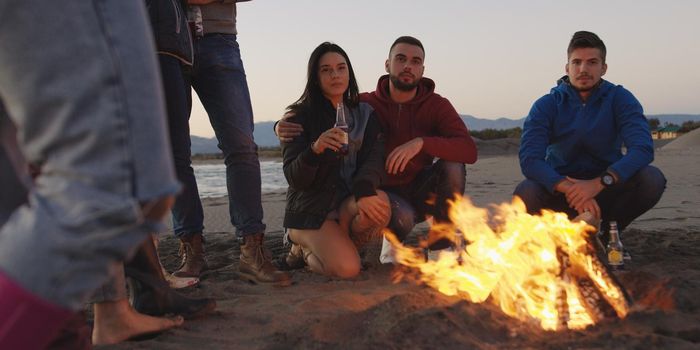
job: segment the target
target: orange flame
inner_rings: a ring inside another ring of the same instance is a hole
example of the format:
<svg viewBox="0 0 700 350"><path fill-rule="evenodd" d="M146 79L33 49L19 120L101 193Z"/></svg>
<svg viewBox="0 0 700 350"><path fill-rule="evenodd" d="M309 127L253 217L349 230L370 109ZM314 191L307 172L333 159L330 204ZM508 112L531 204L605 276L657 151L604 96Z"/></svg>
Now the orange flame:
<svg viewBox="0 0 700 350"><path fill-rule="evenodd" d="M401 245L390 232L387 237L394 247L396 262L414 269L419 280L447 295L457 295L475 303L480 303L489 300L496 304L508 315L524 321L535 321L545 330L572 329L582 329L605 317L596 302L605 301L617 317L625 317L629 307L623 292L607 273L587 239L595 229L584 222L571 222L565 214L545 211L539 216L528 214L522 201L518 198L509 203L494 206L494 214L490 215L488 210L474 206L468 198L459 197L451 203L450 216L452 224L440 224L432 226L430 230L455 242L468 242L465 249L441 252L436 261L426 261L421 251ZM599 293L592 295L588 292L593 288Z"/></svg>

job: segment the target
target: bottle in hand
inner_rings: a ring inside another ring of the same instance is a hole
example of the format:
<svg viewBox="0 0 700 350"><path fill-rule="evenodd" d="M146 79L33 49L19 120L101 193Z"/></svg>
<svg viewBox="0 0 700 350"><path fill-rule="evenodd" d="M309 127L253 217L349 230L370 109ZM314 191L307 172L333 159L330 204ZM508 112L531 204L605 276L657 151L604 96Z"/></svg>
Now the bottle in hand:
<svg viewBox="0 0 700 350"><path fill-rule="evenodd" d="M347 155L349 150L348 139L348 125L345 118L343 103L342 102L337 105L336 114L336 122L334 126L336 128L338 128L344 131L342 138L341 147L339 151L340 155Z"/></svg>
<svg viewBox="0 0 700 350"><path fill-rule="evenodd" d="M610 221L609 233L610 237L607 247L607 252L608 264L612 270L624 270L624 248L622 243L620 237L616 221Z"/></svg>

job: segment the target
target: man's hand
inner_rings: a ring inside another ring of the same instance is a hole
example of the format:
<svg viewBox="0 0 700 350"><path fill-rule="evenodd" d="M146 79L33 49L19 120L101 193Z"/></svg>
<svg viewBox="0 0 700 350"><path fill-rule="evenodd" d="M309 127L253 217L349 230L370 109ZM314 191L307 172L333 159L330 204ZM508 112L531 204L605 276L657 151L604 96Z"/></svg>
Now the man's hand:
<svg viewBox="0 0 700 350"><path fill-rule="evenodd" d="M341 148L343 137L345 132L341 129L337 128L331 128L322 133L316 141L312 143L311 148L314 153L319 154L323 153L326 149L330 149L337 152Z"/></svg>
<svg viewBox="0 0 700 350"><path fill-rule="evenodd" d="M421 150L423 146L423 139L419 137L395 148L388 156L386 162L386 169L388 173L393 175L404 171L407 165Z"/></svg>
<svg viewBox="0 0 700 350"><path fill-rule="evenodd" d="M579 214L581 214L585 212L590 212L593 216L594 214L595 218L600 220L602 216L601 210L596 200L595 199L591 199L584 202L580 205L576 207L573 208L576 209Z"/></svg>
<svg viewBox="0 0 700 350"><path fill-rule="evenodd" d="M590 180L584 180L567 177L567 181L571 182L572 184L565 192L568 204L572 207L577 209L590 200L594 199L604 188L598 177Z"/></svg>
<svg viewBox="0 0 700 350"><path fill-rule="evenodd" d="M275 126L274 131L278 138L282 142L291 142L295 136L299 136L303 132L303 128L301 124L290 122L286 120L294 115L287 112L283 117Z"/></svg>
<svg viewBox="0 0 700 350"><path fill-rule="evenodd" d="M389 218L388 216L390 212L389 204L385 201L381 200L378 195L363 197L357 200L357 206L360 217L362 219L366 218L375 224L380 224L388 222Z"/></svg>

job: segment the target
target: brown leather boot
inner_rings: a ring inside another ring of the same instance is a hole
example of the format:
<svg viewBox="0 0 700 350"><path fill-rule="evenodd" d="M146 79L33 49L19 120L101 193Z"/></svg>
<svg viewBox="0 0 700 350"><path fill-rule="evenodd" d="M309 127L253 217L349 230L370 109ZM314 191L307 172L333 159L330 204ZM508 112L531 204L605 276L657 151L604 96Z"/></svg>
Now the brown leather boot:
<svg viewBox="0 0 700 350"><path fill-rule="evenodd" d="M245 236L239 240L241 253L240 256L239 271L241 276L251 282L256 283L271 283L280 286L287 286L291 284L291 279L287 273L277 270L271 262L269 258L271 254L267 253L263 243L264 235L261 233L253 235Z"/></svg>
<svg viewBox="0 0 700 350"><path fill-rule="evenodd" d="M204 250L203 246L204 242L203 238L201 234L195 234L188 238L181 239L180 248L178 255L182 257L182 261L179 270L173 273L174 276L181 277L200 277L202 272L208 269L207 263L204 256Z"/></svg>

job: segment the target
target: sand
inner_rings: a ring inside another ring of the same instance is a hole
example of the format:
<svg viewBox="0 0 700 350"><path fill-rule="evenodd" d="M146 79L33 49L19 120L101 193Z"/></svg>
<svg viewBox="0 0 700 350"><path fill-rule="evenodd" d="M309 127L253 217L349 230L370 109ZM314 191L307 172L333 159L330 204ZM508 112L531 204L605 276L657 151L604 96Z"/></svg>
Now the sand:
<svg viewBox="0 0 700 350"><path fill-rule="evenodd" d="M186 294L215 297L218 302L217 312L207 317L186 322L183 327L166 332L152 340L124 343L106 349L317 349L333 348L354 349L424 349L445 348L512 349L621 348L700 349L700 185L700 143L696 138L692 142L678 140L680 146L657 151L654 164L664 172L668 180L667 190L657 206L634 222L624 233L623 239L633 258L627 265L628 271L617 276L635 301L634 311L625 319L607 321L579 331L548 332L505 316L498 308L489 304L472 304L455 297L447 297L429 288L407 281L393 283L394 267L386 265L370 264L357 279L350 281L333 280L301 270L293 274L294 285L284 288L256 285L239 280L237 270L239 252L228 217L228 204L225 198L205 200L207 253L211 269L203 276L200 286L186 290ZM479 206L508 201L516 184L522 179L513 145L482 144L486 156L467 168L467 194ZM268 227L266 243L276 256L286 253L281 242L284 193L264 195L265 221ZM171 270L177 266L177 241L165 232L161 237L160 254L167 268ZM422 225L413 232L424 233L427 226Z"/></svg>

